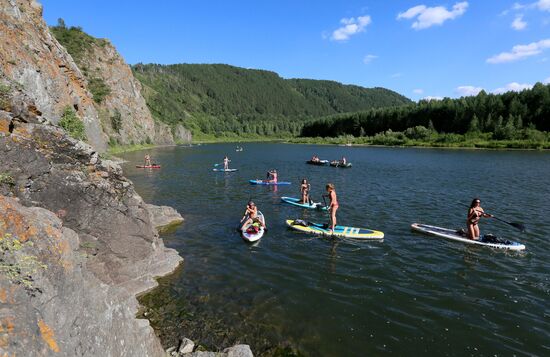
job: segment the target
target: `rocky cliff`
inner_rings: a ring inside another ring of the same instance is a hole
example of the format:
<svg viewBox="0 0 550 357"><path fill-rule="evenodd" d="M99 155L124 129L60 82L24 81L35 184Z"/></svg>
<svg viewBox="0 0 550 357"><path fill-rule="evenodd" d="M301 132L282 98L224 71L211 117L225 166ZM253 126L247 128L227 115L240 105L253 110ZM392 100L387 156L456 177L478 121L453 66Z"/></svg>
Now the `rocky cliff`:
<svg viewBox="0 0 550 357"><path fill-rule="evenodd" d="M135 320L138 305L134 295L152 289L156 284L154 277L167 274L178 266L181 259L175 251L165 248L152 223L154 214L163 210L150 210L133 188L133 184L122 176L121 168L113 162L102 159L91 146L68 137L62 129L43 123L45 115L36 111L37 105L18 84L0 75L0 327L0 355L111 356L161 356L163 350L147 320Z"/></svg>
<svg viewBox="0 0 550 357"><path fill-rule="evenodd" d="M108 40L95 38L83 32L80 28L74 27L68 28L63 24L52 28L53 33L61 44L65 46L92 87L92 95L96 85L98 93L94 96L103 130L109 137L111 141L122 145L142 143L171 144L175 142L191 142L190 133L180 125L173 129L164 123L154 120L141 93L142 88L140 82L135 79L130 68L112 44ZM98 84L104 87L102 94L101 88ZM78 46L75 42L79 42Z"/></svg>
<svg viewBox="0 0 550 357"><path fill-rule="evenodd" d="M35 1L31 0L0 0L0 67L0 71L19 85L22 91L32 98L36 106L36 112L53 123L58 123L64 108L68 106L74 109L84 123L89 143L101 152L106 149L106 135L102 132L98 118L98 114L87 86L86 80L67 52L50 33L49 29L42 18L42 6Z"/></svg>
<svg viewBox="0 0 550 357"><path fill-rule="evenodd" d="M164 144L191 141L190 133L182 127L172 128L161 122L154 121L141 94L141 85L135 80L129 67L111 44L106 40L89 41L79 44L85 47L82 55L71 54L72 47L64 48L52 34L42 17L42 6L34 0L0 0L0 70L4 76L15 82L19 87L36 104L35 112L45 120L55 124L59 122L65 109L69 107L75 110L79 118L83 121L88 142L99 152L106 151L109 140L112 144L137 144L141 143ZM99 81L105 91L105 98L99 99L93 92Z"/></svg>

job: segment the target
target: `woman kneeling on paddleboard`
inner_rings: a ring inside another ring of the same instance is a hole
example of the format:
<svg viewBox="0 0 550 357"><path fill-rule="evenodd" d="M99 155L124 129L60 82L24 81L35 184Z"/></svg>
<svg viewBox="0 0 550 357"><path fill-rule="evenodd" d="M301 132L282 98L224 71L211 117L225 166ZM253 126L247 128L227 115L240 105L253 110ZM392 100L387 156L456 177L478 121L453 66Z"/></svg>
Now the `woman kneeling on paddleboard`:
<svg viewBox="0 0 550 357"><path fill-rule="evenodd" d="M483 209L480 205L480 199L474 198L470 206L468 213L467 219L468 233L468 237L473 240L479 240L480 234L478 223L481 217L489 218L494 216L490 214L485 213Z"/></svg>
<svg viewBox="0 0 550 357"><path fill-rule="evenodd" d="M241 232L249 223L253 223L256 220L258 220L258 209L253 201L249 201L243 216L241 220L241 222L244 220L244 222L241 227ZM264 228L265 229L266 228L264 223L260 220L259 221Z"/></svg>
<svg viewBox="0 0 550 357"><path fill-rule="evenodd" d="M338 200L337 202L337 197L334 184L330 183L329 182L326 186L326 191L328 192L328 196L330 200L330 205L329 203L328 209L330 213L331 221L331 233L333 232L337 223L336 216L336 212L339 207Z"/></svg>

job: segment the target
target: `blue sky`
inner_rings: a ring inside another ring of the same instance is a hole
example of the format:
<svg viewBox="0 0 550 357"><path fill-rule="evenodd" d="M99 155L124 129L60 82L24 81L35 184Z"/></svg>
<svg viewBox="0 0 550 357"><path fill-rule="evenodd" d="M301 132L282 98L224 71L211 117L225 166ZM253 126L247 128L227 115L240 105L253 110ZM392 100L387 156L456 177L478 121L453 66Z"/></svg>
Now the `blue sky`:
<svg viewBox="0 0 550 357"><path fill-rule="evenodd" d="M80 26L91 35L110 39L128 63L225 63L241 67L272 70L287 78L325 79L369 87L387 87L415 100L428 97L455 97L476 93L482 88L489 92L501 92L511 89L517 90L528 87L536 82L550 82L550 0L513 1L381 0L324 1L256 0L231 1L225 0L160 0L156 1L104 0L42 0L46 22L51 25L56 24L58 18L63 18L68 26Z"/></svg>

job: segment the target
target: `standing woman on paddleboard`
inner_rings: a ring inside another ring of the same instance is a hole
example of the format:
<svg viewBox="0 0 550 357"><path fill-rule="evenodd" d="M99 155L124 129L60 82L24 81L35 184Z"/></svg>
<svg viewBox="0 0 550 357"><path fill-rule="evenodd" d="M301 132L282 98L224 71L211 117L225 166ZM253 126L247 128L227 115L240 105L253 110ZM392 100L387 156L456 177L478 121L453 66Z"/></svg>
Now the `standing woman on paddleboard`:
<svg viewBox="0 0 550 357"><path fill-rule="evenodd" d="M300 188L301 192L301 203L306 204L310 203L309 202L309 193L311 186L308 182L306 178L303 178L301 184Z"/></svg>
<svg viewBox="0 0 550 357"><path fill-rule="evenodd" d="M480 205L480 199L474 198L470 206L468 213L467 219L468 233L468 237L473 240L479 240L480 234L478 223L481 217L489 218L494 216L490 214L485 213L483 209Z"/></svg>
<svg viewBox="0 0 550 357"><path fill-rule="evenodd" d="M150 156L149 154L146 154L144 158L144 166L152 166Z"/></svg>
<svg viewBox="0 0 550 357"><path fill-rule="evenodd" d="M334 184L330 183L329 182L326 186L326 191L327 191L330 202L328 209L330 213L331 223L331 232L333 232L337 223L336 216L336 212L339 207L338 200L337 202L337 197Z"/></svg>
<svg viewBox="0 0 550 357"><path fill-rule="evenodd" d="M229 169L228 164L230 160L229 160L227 156L225 156L223 160L224 168L224 170L228 170Z"/></svg>

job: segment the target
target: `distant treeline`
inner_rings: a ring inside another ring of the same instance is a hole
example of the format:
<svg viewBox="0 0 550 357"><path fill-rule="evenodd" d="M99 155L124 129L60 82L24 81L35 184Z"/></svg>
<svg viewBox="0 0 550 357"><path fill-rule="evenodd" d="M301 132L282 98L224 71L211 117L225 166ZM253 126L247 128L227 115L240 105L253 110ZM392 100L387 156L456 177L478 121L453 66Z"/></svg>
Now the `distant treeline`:
<svg viewBox="0 0 550 357"><path fill-rule="evenodd" d="M196 134L201 133L222 136L242 135L283 136L299 134L304 123L325 116L340 113L392 106L410 104L411 101L395 92L381 88L366 88L329 81L298 79L285 80L274 72L241 68L222 64L180 64L172 65L138 64L133 66L134 75L141 81L144 87L143 94L154 117L170 124L182 123Z"/></svg>
<svg viewBox="0 0 550 357"><path fill-rule="evenodd" d="M457 99L429 100L423 100L418 103L405 106L377 109L333 116L305 124L300 135L304 137L335 137L349 135L356 137L372 136L389 131L402 132L415 128L420 131L424 128L441 133L465 134L470 133L491 133L489 139L496 140L518 140L527 139L537 131L550 131L550 86L538 83L531 89L519 92L509 92L497 95L481 91L477 96L465 97Z"/></svg>

